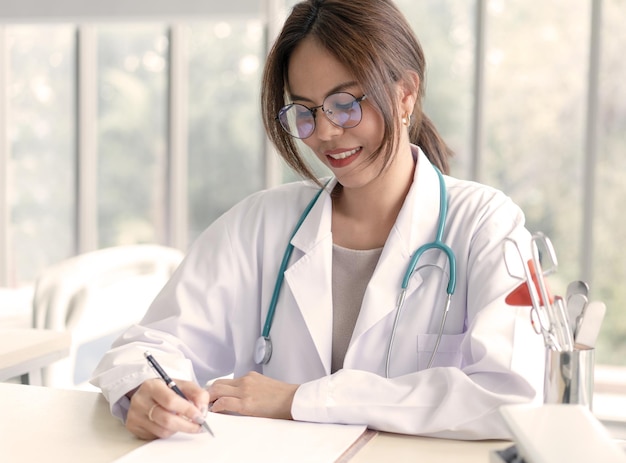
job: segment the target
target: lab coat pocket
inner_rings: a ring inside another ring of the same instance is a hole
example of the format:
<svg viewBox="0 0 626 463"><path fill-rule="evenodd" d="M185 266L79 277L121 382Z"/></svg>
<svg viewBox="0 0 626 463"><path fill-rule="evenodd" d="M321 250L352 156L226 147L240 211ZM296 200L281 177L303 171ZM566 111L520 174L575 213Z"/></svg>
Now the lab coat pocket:
<svg viewBox="0 0 626 463"><path fill-rule="evenodd" d="M433 359L432 367L449 367L451 366L460 368L462 358L460 346L465 334L443 334ZM426 369L431 357L437 343L438 334L420 334L417 338L417 354L418 370Z"/></svg>

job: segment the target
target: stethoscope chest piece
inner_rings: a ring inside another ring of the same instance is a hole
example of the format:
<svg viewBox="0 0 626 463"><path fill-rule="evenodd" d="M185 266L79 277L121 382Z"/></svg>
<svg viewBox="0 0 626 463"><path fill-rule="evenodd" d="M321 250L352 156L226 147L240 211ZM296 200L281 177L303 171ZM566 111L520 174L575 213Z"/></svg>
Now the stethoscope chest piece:
<svg viewBox="0 0 626 463"><path fill-rule="evenodd" d="M254 355L254 359L255 363L259 365L268 363L271 357L272 353L272 343L270 337L260 336L257 340L255 346Z"/></svg>

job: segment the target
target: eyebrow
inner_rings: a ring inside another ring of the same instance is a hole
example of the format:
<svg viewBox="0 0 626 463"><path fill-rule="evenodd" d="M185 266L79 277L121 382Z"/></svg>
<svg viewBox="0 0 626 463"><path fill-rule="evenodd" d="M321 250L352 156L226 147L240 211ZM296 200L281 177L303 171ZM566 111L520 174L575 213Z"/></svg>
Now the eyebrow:
<svg viewBox="0 0 626 463"><path fill-rule="evenodd" d="M351 81L342 83L334 87L324 95L327 96L339 92L344 91L350 88L357 86L359 84L355 81ZM312 103L316 103L314 101L306 97L294 94L290 94L290 99L293 101L303 101Z"/></svg>

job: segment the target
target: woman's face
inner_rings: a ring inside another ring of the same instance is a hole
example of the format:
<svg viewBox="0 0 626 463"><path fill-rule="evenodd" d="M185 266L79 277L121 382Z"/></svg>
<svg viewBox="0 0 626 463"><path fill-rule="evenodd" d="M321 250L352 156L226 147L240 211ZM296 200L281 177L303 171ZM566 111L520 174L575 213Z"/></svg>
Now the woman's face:
<svg viewBox="0 0 626 463"><path fill-rule="evenodd" d="M372 163L368 162L369 155L381 146L384 128L382 116L366 98L362 103L362 121L354 128L342 128L334 125L319 108L315 114L315 129L312 135L302 140L333 173L345 188L360 188L371 182L381 171L383 160L381 156ZM296 48L291 56L288 71L289 92L292 102L302 104L310 108L321 105L327 96L339 92L347 92L359 98L364 94L363 90L346 67L311 38L306 38Z"/></svg>

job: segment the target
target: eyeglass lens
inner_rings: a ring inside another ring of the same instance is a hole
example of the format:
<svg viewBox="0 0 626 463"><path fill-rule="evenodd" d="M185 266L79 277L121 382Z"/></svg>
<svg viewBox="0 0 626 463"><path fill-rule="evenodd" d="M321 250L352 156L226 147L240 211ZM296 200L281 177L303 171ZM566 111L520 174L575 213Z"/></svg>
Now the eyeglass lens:
<svg viewBox="0 0 626 463"><path fill-rule="evenodd" d="M324 114L334 125L344 128L352 128L356 126L360 123L362 116L362 112L360 102L366 98L366 94L358 99L349 93L343 92L339 92L326 97L322 105L314 108L309 108L301 104L293 103L285 106L279 111L278 118L284 130L293 137L303 139L311 136L315 129L315 113L320 108Z"/></svg>

